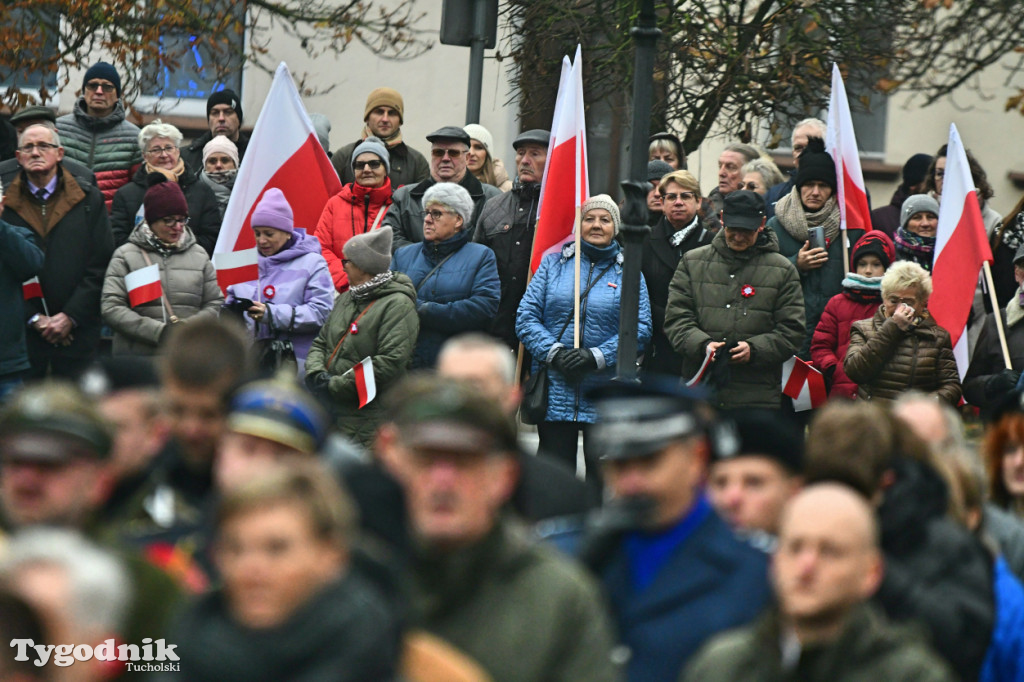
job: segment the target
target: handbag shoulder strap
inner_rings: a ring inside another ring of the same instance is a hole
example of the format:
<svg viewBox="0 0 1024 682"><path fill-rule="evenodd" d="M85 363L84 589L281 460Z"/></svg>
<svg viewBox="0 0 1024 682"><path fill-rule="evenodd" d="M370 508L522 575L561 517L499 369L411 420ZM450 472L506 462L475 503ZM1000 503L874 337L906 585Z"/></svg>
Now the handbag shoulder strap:
<svg viewBox="0 0 1024 682"><path fill-rule="evenodd" d="M167 314L169 322L174 323L178 321L178 320L167 298L162 285L161 288L161 299ZM147 266L151 266L152 262L146 250L140 247L140 249Z"/></svg>
<svg viewBox="0 0 1024 682"><path fill-rule="evenodd" d="M373 223L370 228L370 231L376 230L381 221L383 216L386 211L387 207L383 205L375 217Z"/></svg>
<svg viewBox="0 0 1024 682"><path fill-rule="evenodd" d="M592 280L581 294L580 298L581 300L586 299L589 293L595 285L601 278L604 274L608 272L615 263L614 259L609 265L602 269L600 273ZM558 335L555 338L557 343L565 332L568 326L574 317L574 313L572 311L568 316Z"/></svg>
<svg viewBox="0 0 1024 682"><path fill-rule="evenodd" d="M420 280L415 286L416 291L418 292L420 288L430 277L434 275L443 264L455 254L455 251L454 251L443 258L434 268L429 271L425 277Z"/></svg>
<svg viewBox="0 0 1024 682"><path fill-rule="evenodd" d="M331 354L325 366L325 368L329 370L333 363L334 359L342 344L349 334L353 326L357 324L362 317L371 309L379 299L374 299L367 307L363 309L357 317L351 322L348 325Z"/></svg>

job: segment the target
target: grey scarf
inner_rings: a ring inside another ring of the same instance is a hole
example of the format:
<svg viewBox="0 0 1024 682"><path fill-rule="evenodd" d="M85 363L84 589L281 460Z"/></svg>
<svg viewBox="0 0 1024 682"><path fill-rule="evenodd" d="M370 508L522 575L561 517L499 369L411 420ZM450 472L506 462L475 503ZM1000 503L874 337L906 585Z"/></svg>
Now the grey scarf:
<svg viewBox="0 0 1024 682"><path fill-rule="evenodd" d="M784 230L798 242L802 245L808 238L808 227L823 226L826 239L831 243L838 236L840 229L840 212L835 196L830 197L820 210L813 212L806 211L801 201L799 188L794 187L791 193L778 201L775 207L776 215Z"/></svg>

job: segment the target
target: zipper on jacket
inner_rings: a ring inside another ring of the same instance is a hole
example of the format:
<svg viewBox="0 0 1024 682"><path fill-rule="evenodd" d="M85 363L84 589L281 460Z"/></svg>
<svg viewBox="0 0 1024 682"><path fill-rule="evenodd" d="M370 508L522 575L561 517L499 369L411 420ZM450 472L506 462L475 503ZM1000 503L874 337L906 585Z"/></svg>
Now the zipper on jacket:
<svg viewBox="0 0 1024 682"><path fill-rule="evenodd" d="M369 223L368 218L368 214L370 202L370 195L371 194L367 193L364 198L364 235L368 230Z"/></svg>
<svg viewBox="0 0 1024 682"><path fill-rule="evenodd" d="M580 314L579 318L580 326L579 333L580 343L583 344L585 324L586 320L586 307L589 297L589 293L580 303ZM582 380L576 387L575 395L574 416L574 422L578 421L579 410L580 406L580 396L582 385ZM591 261L585 288L590 286L591 280L594 275L595 264Z"/></svg>
<svg viewBox="0 0 1024 682"><path fill-rule="evenodd" d="M913 348L911 369L908 386L909 388L913 389L915 385L914 380L916 372L916 368L918 353L919 339L916 334L914 334L913 341Z"/></svg>

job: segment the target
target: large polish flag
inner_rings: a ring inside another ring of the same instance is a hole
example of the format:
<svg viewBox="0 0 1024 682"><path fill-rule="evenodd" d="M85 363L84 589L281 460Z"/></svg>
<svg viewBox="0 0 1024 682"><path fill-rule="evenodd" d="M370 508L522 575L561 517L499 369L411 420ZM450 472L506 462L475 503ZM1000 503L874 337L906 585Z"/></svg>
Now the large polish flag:
<svg viewBox="0 0 1024 682"><path fill-rule="evenodd" d="M993 258L964 147L955 124L951 124L947 152L947 158L939 216L932 272L933 290L928 307L935 321L950 333L959 374L962 381L969 363L966 326L980 272L985 262L991 263Z"/></svg>
<svg viewBox="0 0 1024 682"><path fill-rule="evenodd" d="M161 298L162 292L159 265L155 263L131 272L125 275L125 284L129 299L130 306L134 307Z"/></svg>
<svg viewBox="0 0 1024 682"><path fill-rule="evenodd" d="M589 195L587 172L586 132L584 112L581 47L577 46L574 61L570 63L568 56L563 58L561 76L555 107L547 158L540 195L540 204L531 262L531 272L536 272L544 256L558 250L573 234L576 211Z"/></svg>
<svg viewBox="0 0 1024 682"><path fill-rule="evenodd" d="M870 209L864 182L857 144L845 88L838 65L833 64L831 94L827 118L826 149L832 156L836 165L838 197L841 215L841 229L861 229L867 231L871 229Z"/></svg>
<svg viewBox="0 0 1024 682"><path fill-rule="evenodd" d="M237 176L214 251L213 263L217 271L218 282L223 290L232 284L258 279L258 257L250 221L252 212L266 190L272 187L281 189L292 208L296 225L312 232L328 199L341 190L341 182L320 143L287 67L283 62L278 67L262 110L256 123Z"/></svg>

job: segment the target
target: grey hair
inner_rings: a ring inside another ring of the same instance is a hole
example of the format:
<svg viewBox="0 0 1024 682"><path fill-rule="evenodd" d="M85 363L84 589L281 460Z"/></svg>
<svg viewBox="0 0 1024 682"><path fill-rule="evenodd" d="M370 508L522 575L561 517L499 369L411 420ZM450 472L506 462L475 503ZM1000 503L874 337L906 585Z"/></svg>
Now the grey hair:
<svg viewBox="0 0 1024 682"><path fill-rule="evenodd" d="M181 146L183 136L179 129L172 125L164 123L159 119L156 119L141 129L138 135L138 142L142 153L146 152L149 143L154 139L159 137L163 137L171 140L177 148Z"/></svg>
<svg viewBox="0 0 1024 682"><path fill-rule="evenodd" d="M759 173L762 177L767 187L771 187L784 182L784 177L782 173L775 163L769 159L762 157L748 162L744 165L741 171L743 175L754 172Z"/></svg>
<svg viewBox="0 0 1024 682"><path fill-rule="evenodd" d="M421 204L425 210L432 203L439 204L457 213L463 220L463 229L469 228L475 206L471 196L465 188L455 183L436 183L426 190L423 196Z"/></svg>
<svg viewBox="0 0 1024 682"><path fill-rule="evenodd" d="M736 142L728 144L723 151L740 153L745 159L745 163L761 157L760 151L755 147L748 144Z"/></svg>
<svg viewBox="0 0 1024 682"><path fill-rule="evenodd" d="M0 575L9 576L17 570L35 565L51 565L63 570L69 580L71 597L70 611L76 631L94 631L107 633L122 632L133 590L130 577L122 563L113 555L93 543L76 531L57 528L37 527L18 532L9 540L0 568Z"/></svg>
<svg viewBox="0 0 1024 682"><path fill-rule="evenodd" d="M47 121L40 121L26 127L18 136L18 146L20 147L22 144L24 136L30 129L37 127L42 127L50 131L51 135L52 143L57 145L58 147L62 147L60 140L59 133L54 123Z"/></svg>
<svg viewBox="0 0 1024 682"><path fill-rule="evenodd" d="M967 444L963 429L962 420L958 412L946 402L938 400L933 396L918 390L910 390L899 395L893 403L892 408L893 413L898 414L899 409L904 406L924 404L939 410L941 416L946 427L947 438L938 444L940 450L966 449Z"/></svg>
<svg viewBox="0 0 1024 682"><path fill-rule="evenodd" d="M814 136L822 138L824 140L827 133L827 124L819 118L810 117L800 120L793 128L793 132L791 136L791 145L795 137L797 130L804 127L813 128L816 132Z"/></svg>
<svg viewBox="0 0 1024 682"><path fill-rule="evenodd" d="M493 357L493 368L499 375L502 381L507 385L512 385L515 380L515 370L516 362L515 357L506 345L483 333L474 332L459 335L448 339L442 346L438 358L438 365L440 365L440 358L449 354L456 355L467 352L476 351L490 352Z"/></svg>

